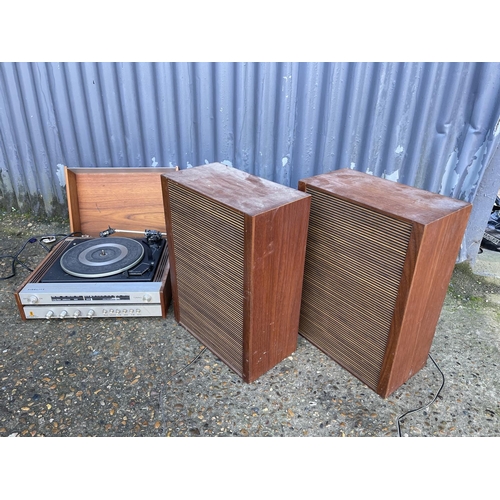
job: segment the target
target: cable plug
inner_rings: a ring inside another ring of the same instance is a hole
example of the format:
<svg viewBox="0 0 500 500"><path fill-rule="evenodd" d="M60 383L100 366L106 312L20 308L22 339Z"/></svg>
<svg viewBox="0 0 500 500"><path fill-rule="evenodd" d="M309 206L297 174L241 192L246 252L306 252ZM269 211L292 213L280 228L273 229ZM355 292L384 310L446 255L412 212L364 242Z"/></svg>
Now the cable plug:
<svg viewBox="0 0 500 500"><path fill-rule="evenodd" d="M56 237L54 236L46 236L41 239L41 242L47 244L54 243L56 241Z"/></svg>

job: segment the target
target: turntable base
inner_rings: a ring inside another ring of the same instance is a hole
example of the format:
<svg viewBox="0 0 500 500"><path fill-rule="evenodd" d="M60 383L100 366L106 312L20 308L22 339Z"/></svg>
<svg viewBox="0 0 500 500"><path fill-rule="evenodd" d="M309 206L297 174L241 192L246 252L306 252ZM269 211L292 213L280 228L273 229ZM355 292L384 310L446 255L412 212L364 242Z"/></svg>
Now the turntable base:
<svg viewBox="0 0 500 500"><path fill-rule="evenodd" d="M168 248L165 239L154 245L149 245L143 240L116 238L68 238L62 241L53 249L15 293L19 310L23 319L82 318L159 316L166 317L171 298L171 288L169 270Z"/></svg>

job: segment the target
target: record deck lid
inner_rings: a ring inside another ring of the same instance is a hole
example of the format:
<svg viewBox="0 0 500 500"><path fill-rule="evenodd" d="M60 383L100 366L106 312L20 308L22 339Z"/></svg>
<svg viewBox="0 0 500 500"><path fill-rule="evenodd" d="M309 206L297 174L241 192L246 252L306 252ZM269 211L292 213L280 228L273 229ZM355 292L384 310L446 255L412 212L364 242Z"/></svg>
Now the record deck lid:
<svg viewBox="0 0 500 500"><path fill-rule="evenodd" d="M165 233L166 228L161 181L162 174L178 171L178 167L77 167L73 168L65 167L66 187L71 232L81 232L86 235L98 237L100 232L110 227L117 229L136 231L142 231L148 229L155 230Z"/></svg>

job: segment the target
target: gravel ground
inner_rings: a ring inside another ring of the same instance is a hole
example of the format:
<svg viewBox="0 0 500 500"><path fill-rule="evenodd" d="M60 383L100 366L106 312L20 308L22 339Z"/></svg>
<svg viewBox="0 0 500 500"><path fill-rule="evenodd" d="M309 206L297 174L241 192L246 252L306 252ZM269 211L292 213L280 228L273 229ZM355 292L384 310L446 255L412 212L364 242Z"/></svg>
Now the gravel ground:
<svg viewBox="0 0 500 500"><path fill-rule="evenodd" d="M246 384L175 321L171 308L167 319L149 318L58 320L21 320L12 294L30 272L17 265L15 277L0 281L0 436L48 436L153 437L166 436L335 437L350 436L397 437L397 418L406 412L431 402L442 383L441 374L430 360L424 368L385 401L300 336L296 352L252 384ZM456 266L430 352L445 377L445 385L434 404L425 410L410 414L401 421L401 435L413 437L495 437L500 435L500 384L498 377L500 338L500 279L472 274L468 265ZM14 213L0 214L1 254L13 255L30 237L48 234L67 234L69 229L65 220L36 220ZM37 243L27 245L19 258L32 269L47 252ZM4 258L0 260L0 275L6 277L10 274L12 259Z"/></svg>

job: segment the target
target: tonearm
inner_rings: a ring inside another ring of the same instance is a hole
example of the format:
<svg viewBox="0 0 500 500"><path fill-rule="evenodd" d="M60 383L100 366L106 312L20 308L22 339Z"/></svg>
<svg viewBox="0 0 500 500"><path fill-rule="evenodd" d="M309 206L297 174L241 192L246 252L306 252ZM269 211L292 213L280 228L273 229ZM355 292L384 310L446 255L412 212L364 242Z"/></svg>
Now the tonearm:
<svg viewBox="0 0 500 500"><path fill-rule="evenodd" d="M108 226L108 229L104 230L99 233L100 237L106 237L112 234L117 233L126 233L141 234L146 238L149 243L154 243L160 241L163 235L160 231L147 229L143 231L126 230L120 229L115 229Z"/></svg>

